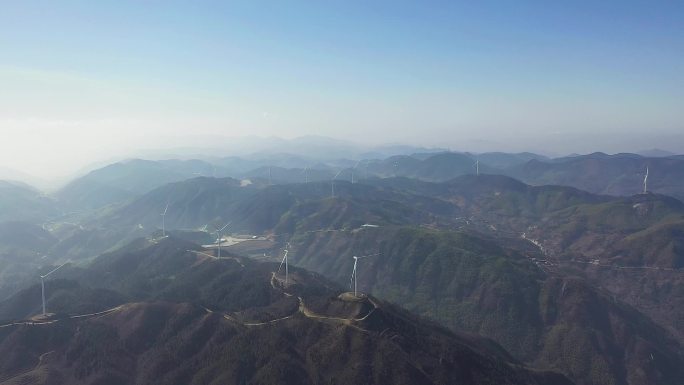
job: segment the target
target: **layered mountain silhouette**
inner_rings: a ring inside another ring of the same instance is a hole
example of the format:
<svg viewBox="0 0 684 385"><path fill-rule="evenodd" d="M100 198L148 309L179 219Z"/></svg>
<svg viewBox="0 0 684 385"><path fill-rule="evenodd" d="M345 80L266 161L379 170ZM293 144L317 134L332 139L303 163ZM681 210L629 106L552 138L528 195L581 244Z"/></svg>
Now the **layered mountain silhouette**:
<svg viewBox="0 0 684 385"><path fill-rule="evenodd" d="M684 159L678 156L660 157L645 157L633 154L624 154L608 155L601 152L587 155L563 158L547 161L532 160L515 170L511 170L509 174L529 183L536 184L548 184L567 185L598 194L621 195L633 195L643 191L643 181L647 167L649 168L648 189L650 191L673 196L679 199L684 198Z"/></svg>
<svg viewBox="0 0 684 385"><path fill-rule="evenodd" d="M451 383L450 377L472 383L680 384L682 378L684 333L684 209L677 180L680 156L645 157L631 154L596 154L550 159L532 154L475 154L442 152L403 155L374 160L333 160L307 166L311 160L274 153L260 159L219 158L196 161L128 161L95 171L59 191L55 200L25 185L2 182L0 189L0 281L1 350L12 358L2 365L0 379L9 383L118 383L152 382L171 383L289 383L320 383L332 377L342 383ZM39 276L68 260L72 260L46 282L50 318L27 320L41 312ZM358 289L373 296L357 300L344 295L355 256L360 256ZM283 273L273 275L285 247L289 247L290 281L285 287ZM216 229L228 224L222 260L216 260L216 246L200 247L216 241ZM648 193L639 189L646 166L650 167ZM349 361L335 361L333 352L348 352ZM44 337L51 345L35 344Z"/></svg>
<svg viewBox="0 0 684 385"><path fill-rule="evenodd" d="M60 215L61 213L55 201L31 187L20 183L4 181L0 181L0 222L13 221L21 221L39 224L45 221Z"/></svg>
<svg viewBox="0 0 684 385"><path fill-rule="evenodd" d="M100 168L74 180L55 193L55 197L69 210L88 210L127 201L165 184L199 177L229 177L249 180L255 183L294 183L329 180L336 176L341 180L396 177L406 177L435 182L443 182L461 176L479 173L509 175L532 185L565 185L598 194L626 196L642 192L645 169L650 166L648 190L682 199L684 194L681 156L646 156L634 154L621 154L609 155L602 153L572 156L552 159L532 153L487 153L477 154L453 152L431 152L385 157L381 154L368 153L356 160L307 158L289 153L271 153L267 152L244 157L205 157L201 159L181 160L171 159L154 161L135 159L120 162Z"/></svg>

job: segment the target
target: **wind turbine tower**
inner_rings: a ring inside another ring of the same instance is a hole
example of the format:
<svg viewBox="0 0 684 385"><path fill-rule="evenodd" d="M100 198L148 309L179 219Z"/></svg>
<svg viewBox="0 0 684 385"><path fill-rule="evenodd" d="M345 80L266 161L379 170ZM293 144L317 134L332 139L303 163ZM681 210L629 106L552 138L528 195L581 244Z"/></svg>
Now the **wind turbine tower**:
<svg viewBox="0 0 684 385"><path fill-rule="evenodd" d="M285 279L284 283L286 287L288 283L288 273L289 275L288 268L288 256L289 250L288 250L290 245L288 241L284 250L284 256L279 267L278 271L279 273L284 263L285 265Z"/></svg>
<svg viewBox="0 0 684 385"><path fill-rule="evenodd" d="M646 170L646 171L643 182L643 193L646 194L647 192L647 183L648 181L649 169L647 165Z"/></svg>
<svg viewBox="0 0 684 385"><path fill-rule="evenodd" d="M354 172L359 165L363 160L359 160L353 168L352 167L351 174L351 183L354 184Z"/></svg>
<svg viewBox="0 0 684 385"><path fill-rule="evenodd" d="M354 262L352 274L350 280L350 289L352 285L353 282L354 292L354 297L358 297L357 294L357 269L358 259L363 258L365 257L361 257L353 256Z"/></svg>
<svg viewBox="0 0 684 385"><path fill-rule="evenodd" d="M331 182L331 197L334 198L335 196L335 192L334 187L336 178L338 177L343 170L340 170L333 178Z"/></svg>
<svg viewBox="0 0 684 385"><path fill-rule="evenodd" d="M372 256L379 255L379 253L375 254L362 256L353 256L354 260L354 262L352 274L350 280L350 289L351 289L353 283L354 293L354 297L358 297L357 294L357 275L358 275L357 271L358 259L365 258Z"/></svg>
<svg viewBox="0 0 684 385"><path fill-rule="evenodd" d="M166 206L161 216L162 216L162 234L164 238L165 236L165 216L168 210L169 204L168 200Z"/></svg>
<svg viewBox="0 0 684 385"><path fill-rule="evenodd" d="M222 236L221 234L223 230L231 224L231 222L229 222L221 228L216 230L217 239L218 249L218 254L217 259L220 259L221 257L221 250Z"/></svg>
<svg viewBox="0 0 684 385"><path fill-rule="evenodd" d="M40 276L41 280L41 284L42 306L42 315L44 316L46 315L46 311L45 290L45 278L47 277L71 261L68 261L54 269L46 274Z"/></svg>
<svg viewBox="0 0 684 385"><path fill-rule="evenodd" d="M305 178L305 183L308 183L309 181L309 167L305 167L303 171Z"/></svg>
<svg viewBox="0 0 684 385"><path fill-rule="evenodd" d="M479 176L479 159L476 159L476 161L474 165L476 169L476 175Z"/></svg>

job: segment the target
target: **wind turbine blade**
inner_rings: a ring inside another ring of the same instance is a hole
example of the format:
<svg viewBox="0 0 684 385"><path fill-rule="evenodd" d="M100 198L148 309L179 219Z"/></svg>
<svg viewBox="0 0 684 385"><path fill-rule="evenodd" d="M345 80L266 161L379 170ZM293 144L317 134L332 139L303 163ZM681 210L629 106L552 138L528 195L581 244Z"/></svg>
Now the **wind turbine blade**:
<svg viewBox="0 0 684 385"><path fill-rule="evenodd" d="M232 222L233 221L229 222L220 229L217 231L222 231L232 223Z"/></svg>
<svg viewBox="0 0 684 385"><path fill-rule="evenodd" d="M380 255L380 253L376 253L374 254L366 255L358 257L356 258L365 258L375 256Z"/></svg>
<svg viewBox="0 0 684 385"><path fill-rule="evenodd" d="M70 260L68 260L68 261L59 266L46 274L41 276L41 278L44 278L48 276L58 270L62 267L70 262Z"/></svg>
<svg viewBox="0 0 684 385"><path fill-rule="evenodd" d="M334 181L344 170L341 170L337 172L333 178Z"/></svg>

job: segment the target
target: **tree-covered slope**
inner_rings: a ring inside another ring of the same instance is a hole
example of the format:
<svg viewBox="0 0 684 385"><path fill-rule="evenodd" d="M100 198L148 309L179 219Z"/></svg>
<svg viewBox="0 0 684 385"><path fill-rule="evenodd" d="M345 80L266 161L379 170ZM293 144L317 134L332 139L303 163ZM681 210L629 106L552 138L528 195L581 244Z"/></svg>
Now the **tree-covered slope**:
<svg viewBox="0 0 684 385"><path fill-rule="evenodd" d="M514 251L504 249L487 240L460 233L410 228L377 228L348 233L304 233L291 241L296 248L291 255L297 264L321 273L341 283L348 283L354 255L373 255L359 261L359 283L362 290L398 303L419 314L430 317L456 330L466 330L491 337L521 359L564 372L579 384L627 384L674 383L684 375L680 368L684 361L683 349L670 335L642 314L612 296L597 289L583 279L561 276L545 271L529 257ZM657 360L650 360L650 354L662 356ZM643 362L648 362L648 371L642 368Z"/></svg>

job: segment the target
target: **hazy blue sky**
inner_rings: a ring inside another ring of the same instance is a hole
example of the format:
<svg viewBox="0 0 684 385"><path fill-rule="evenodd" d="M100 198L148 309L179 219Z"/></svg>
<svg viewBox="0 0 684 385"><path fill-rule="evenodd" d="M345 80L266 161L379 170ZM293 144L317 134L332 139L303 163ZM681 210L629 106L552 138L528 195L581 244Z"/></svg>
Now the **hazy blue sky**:
<svg viewBox="0 0 684 385"><path fill-rule="evenodd" d="M555 152L636 150L659 146L684 153L684 2L680 1L391 1L119 1L23 1L2 1L0 29L0 166L22 169L35 174L66 173L84 163L135 148L193 144L188 135L275 135L284 137L317 134L363 142L402 142L450 147L461 150L530 150Z"/></svg>

